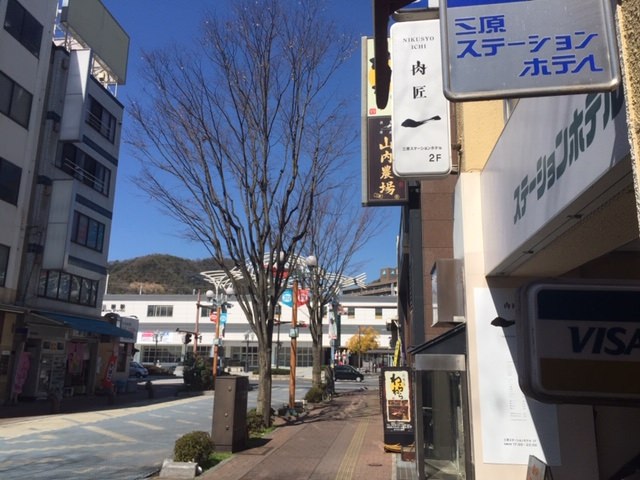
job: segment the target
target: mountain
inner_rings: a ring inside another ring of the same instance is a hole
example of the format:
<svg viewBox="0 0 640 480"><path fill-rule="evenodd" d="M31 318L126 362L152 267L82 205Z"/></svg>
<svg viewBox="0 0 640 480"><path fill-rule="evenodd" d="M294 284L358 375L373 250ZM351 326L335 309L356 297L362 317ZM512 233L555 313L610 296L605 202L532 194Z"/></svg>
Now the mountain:
<svg viewBox="0 0 640 480"><path fill-rule="evenodd" d="M200 272L219 269L218 264L212 259L191 260L164 254L153 254L126 260L121 260L109 262L107 267L109 276L108 281L108 293L115 294L141 293L146 294L190 294L196 289L206 290L213 286L204 280L199 274Z"/></svg>

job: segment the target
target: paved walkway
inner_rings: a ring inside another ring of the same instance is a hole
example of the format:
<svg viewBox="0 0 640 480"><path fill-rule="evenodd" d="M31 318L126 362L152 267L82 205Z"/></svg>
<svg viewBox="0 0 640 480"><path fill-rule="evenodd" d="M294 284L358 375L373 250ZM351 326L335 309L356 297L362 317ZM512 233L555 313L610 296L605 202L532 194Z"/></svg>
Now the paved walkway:
<svg viewBox="0 0 640 480"><path fill-rule="evenodd" d="M207 480L275 479L282 480L414 480L416 476L414 463L402 461L399 454L384 452L382 419L378 390L360 390L341 394L328 403L315 406L302 418L294 423L278 418L276 422L277 427L268 437L252 444L244 451L235 453L232 457L197 478ZM181 379L153 379L153 397L144 387L144 382L139 382L136 389L110 399L104 396L82 396L63 399L57 413L68 413L109 409L171 401L188 394L181 391ZM42 400L0 407L0 427L32 417L54 413L50 402Z"/></svg>
<svg viewBox="0 0 640 480"><path fill-rule="evenodd" d="M212 480L270 479L289 480L325 480L329 479L344 480L387 480L396 478L394 470L396 454L384 452L383 428L378 391L361 390L356 392L341 395L333 399L330 404L316 406L301 421L281 424L259 445L237 453L214 468L205 472L201 478Z"/></svg>

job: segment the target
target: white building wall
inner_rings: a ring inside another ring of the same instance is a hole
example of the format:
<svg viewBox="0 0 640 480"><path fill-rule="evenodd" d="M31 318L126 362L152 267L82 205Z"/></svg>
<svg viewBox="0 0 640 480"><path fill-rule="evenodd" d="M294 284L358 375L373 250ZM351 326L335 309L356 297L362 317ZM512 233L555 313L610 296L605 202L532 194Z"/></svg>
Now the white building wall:
<svg viewBox="0 0 640 480"><path fill-rule="evenodd" d="M55 0L24 0L20 2L43 26L42 40L38 58L34 56L4 28L0 28L0 70L32 95L32 101L29 125L27 129L0 113L0 156L23 169L17 206L0 201L0 224L4 226L0 231L0 244L11 247L5 289L0 289L0 299L10 303L13 299L11 292L15 292L17 287L34 171L45 93L51 46L52 32L57 3ZM4 19L7 4L7 0L0 0L0 18Z"/></svg>
<svg viewBox="0 0 640 480"><path fill-rule="evenodd" d="M140 346L144 345L155 346L155 338L154 333L158 332L158 345L183 345L184 333L176 331L176 329L193 332L197 330L203 335L199 345L212 346L215 336L214 324L206 317L200 317L196 304L197 295L120 295L106 294L103 303L103 313L113 310L121 316L136 316L140 321L136 344ZM382 349L389 346L391 335L386 330L386 324L397 317L397 297L391 297L386 301L371 302L370 298L364 297L363 301L351 300L340 302L344 305L361 305L356 308L354 317L341 316L342 325L341 346L344 347L360 326L364 327L373 326L380 334L378 341ZM242 309L232 297L228 302L233 306L227 310L227 322L223 340L225 346L246 346L245 334L251 331ZM292 308L283 305L281 311L280 340L286 347L289 341L289 330L291 326ZM147 315L149 305L160 306L173 306L173 313L172 317L151 317ZM298 348L310 347L312 341L308 327L299 326ZM306 307L298 307L297 320L299 324L309 325L309 317ZM323 345L329 348L329 339L327 333L328 326L325 318L324 325ZM375 306L383 308L381 319L375 319ZM273 343L277 342L277 328L274 327ZM207 299L201 297L200 302L203 306L208 304ZM185 347L192 350L193 342ZM249 339L255 345L255 336ZM196 316L198 323L196 328Z"/></svg>

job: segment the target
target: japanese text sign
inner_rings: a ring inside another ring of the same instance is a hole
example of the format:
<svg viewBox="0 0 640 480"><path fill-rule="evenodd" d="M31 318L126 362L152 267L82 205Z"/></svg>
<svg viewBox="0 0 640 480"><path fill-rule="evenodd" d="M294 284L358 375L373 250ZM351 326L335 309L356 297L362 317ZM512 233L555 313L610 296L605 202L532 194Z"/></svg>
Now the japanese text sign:
<svg viewBox="0 0 640 480"><path fill-rule="evenodd" d="M444 80L444 93L450 100L469 100L577 93L612 90L619 84L620 78L616 40L610 0L444 0L440 4L441 27L443 36Z"/></svg>
<svg viewBox="0 0 640 480"><path fill-rule="evenodd" d="M362 198L364 206L385 206L400 205L406 203L408 199L408 190L406 181L397 177L393 171L393 148L391 134L391 105L384 109L377 109L375 95L375 61L373 39L362 37L362 76L363 116L362 133L363 137L362 176L363 194Z"/></svg>
<svg viewBox="0 0 640 480"><path fill-rule="evenodd" d="M394 61L391 84L392 94L392 135L394 146L393 171L400 177L417 178L440 177L448 175L451 170L451 151L449 109L449 104L443 94L440 29L438 20L396 22L391 28L391 54Z"/></svg>

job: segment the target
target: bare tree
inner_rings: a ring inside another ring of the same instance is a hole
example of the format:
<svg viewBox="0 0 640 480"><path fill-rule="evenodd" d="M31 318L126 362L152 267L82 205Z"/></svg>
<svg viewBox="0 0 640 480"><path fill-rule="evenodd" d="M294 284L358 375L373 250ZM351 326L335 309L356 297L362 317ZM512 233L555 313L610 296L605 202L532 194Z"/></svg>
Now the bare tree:
<svg viewBox="0 0 640 480"><path fill-rule="evenodd" d="M317 197L330 190L337 182L336 172L354 138L357 127L346 128L348 119L334 92L328 91L334 74L354 50L356 40L338 32L324 13L321 1L238 0L223 14L210 14L206 20L200 45L194 52L183 47L144 54L144 70L147 97L135 103L130 111L137 130L132 142L144 165L138 185L186 227L186 235L204 244L232 282L238 302L258 340L260 377L258 409L266 425L270 424L271 390L271 355L275 305L286 284L285 264L298 251L309 227Z"/></svg>
<svg viewBox="0 0 640 480"><path fill-rule="evenodd" d="M310 301L307 305L310 321L309 327L312 339L312 357L313 361L312 378L314 385L320 386L323 360L323 314L327 305L331 305L338 297L345 285L345 281L354 281L359 265L354 263L354 256L378 231L380 223L373 209L344 209L345 205L349 204L352 194L350 189L342 189L323 194L315 204L313 220L309 227L305 240L305 248L317 258L317 266L311 270L308 279L308 287L310 291Z"/></svg>

